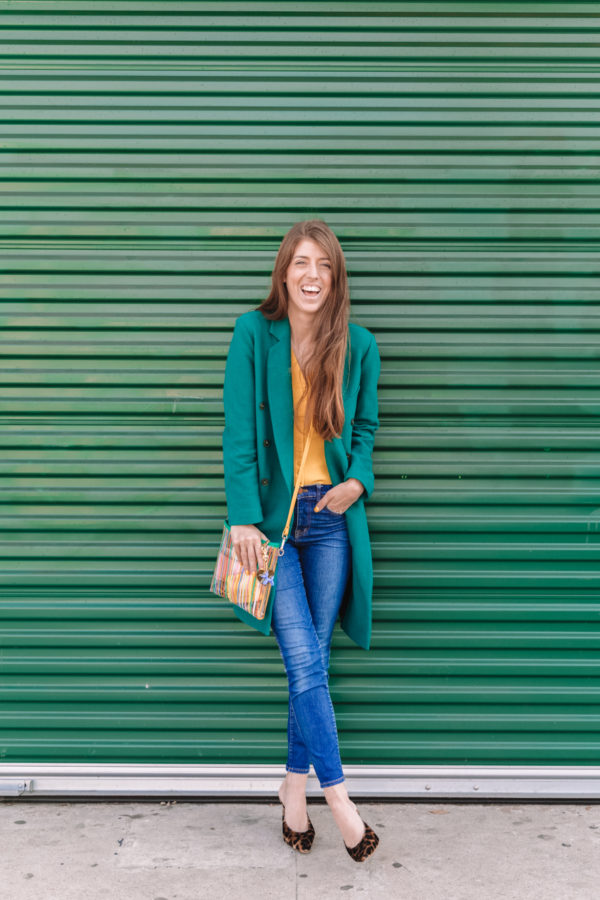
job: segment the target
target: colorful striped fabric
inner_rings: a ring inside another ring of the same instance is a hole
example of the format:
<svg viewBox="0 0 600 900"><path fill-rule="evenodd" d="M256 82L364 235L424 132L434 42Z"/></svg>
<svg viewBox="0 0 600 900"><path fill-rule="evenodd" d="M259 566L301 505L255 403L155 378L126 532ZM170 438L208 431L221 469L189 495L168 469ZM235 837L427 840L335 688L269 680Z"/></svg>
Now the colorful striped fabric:
<svg viewBox="0 0 600 900"><path fill-rule="evenodd" d="M255 572L249 573L236 558L231 539L230 526L225 522L219 551L210 587L210 591L231 601L258 619L263 619L266 613L270 591L274 585L279 545L262 543L263 557L266 557L267 569L261 568Z"/></svg>

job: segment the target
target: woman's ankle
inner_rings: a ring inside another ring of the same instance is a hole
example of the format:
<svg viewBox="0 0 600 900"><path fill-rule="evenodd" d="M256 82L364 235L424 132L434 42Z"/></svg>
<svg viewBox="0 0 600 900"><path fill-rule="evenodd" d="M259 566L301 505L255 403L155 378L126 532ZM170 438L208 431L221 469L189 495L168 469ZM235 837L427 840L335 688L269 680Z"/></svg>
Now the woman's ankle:
<svg viewBox="0 0 600 900"><path fill-rule="evenodd" d="M302 773L288 773L279 788L279 798L284 807L286 824L294 831L304 831L308 829L309 823L306 800L306 786L307 776Z"/></svg>
<svg viewBox="0 0 600 900"><path fill-rule="evenodd" d="M324 795L327 803L332 809L342 809L347 806L356 807L349 797L345 783L343 782L323 789Z"/></svg>
<svg viewBox="0 0 600 900"><path fill-rule="evenodd" d="M347 791L343 785L338 785L323 790L334 819L342 835L346 847L354 847L362 839L364 832L364 824L356 806L348 795Z"/></svg>
<svg viewBox="0 0 600 900"><path fill-rule="evenodd" d="M306 789L308 773L297 773L288 771L280 787L279 792L280 798L288 799L292 799L297 802L299 800L306 799Z"/></svg>

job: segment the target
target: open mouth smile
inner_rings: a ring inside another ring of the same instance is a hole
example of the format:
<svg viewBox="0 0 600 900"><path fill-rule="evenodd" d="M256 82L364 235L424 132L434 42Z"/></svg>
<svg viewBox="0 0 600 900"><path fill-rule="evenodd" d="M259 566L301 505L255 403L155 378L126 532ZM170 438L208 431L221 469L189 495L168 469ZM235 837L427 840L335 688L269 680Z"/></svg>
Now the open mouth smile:
<svg viewBox="0 0 600 900"><path fill-rule="evenodd" d="M301 291L305 297L317 297L321 294L321 289L317 287L307 286L302 286Z"/></svg>

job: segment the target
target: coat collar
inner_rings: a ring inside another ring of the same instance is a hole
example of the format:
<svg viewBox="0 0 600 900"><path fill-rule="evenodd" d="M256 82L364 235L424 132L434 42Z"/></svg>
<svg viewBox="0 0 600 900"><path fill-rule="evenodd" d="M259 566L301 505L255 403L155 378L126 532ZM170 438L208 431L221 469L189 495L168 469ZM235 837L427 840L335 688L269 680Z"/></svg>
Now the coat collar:
<svg viewBox="0 0 600 900"><path fill-rule="evenodd" d="M269 329L273 342L269 350L267 360L267 389L273 436L281 468L291 497L294 489L294 464L293 427L294 423L293 394L291 371L291 334L288 316L278 320L270 320ZM335 438L330 441L325 441L324 446L326 462L333 484L339 483L347 466L347 458L341 438ZM344 406L346 406L346 378L344 378L343 389ZM348 362L348 353L346 353L346 373Z"/></svg>

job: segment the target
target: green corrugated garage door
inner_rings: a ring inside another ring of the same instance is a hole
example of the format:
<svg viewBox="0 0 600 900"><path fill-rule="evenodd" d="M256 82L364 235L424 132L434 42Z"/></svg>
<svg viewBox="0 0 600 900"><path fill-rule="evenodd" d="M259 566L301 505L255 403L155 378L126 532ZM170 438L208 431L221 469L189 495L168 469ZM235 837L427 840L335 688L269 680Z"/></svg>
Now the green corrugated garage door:
<svg viewBox="0 0 600 900"><path fill-rule="evenodd" d="M0 754L5 763L284 763L287 685L275 641L244 627L208 589L225 509L221 448L223 364L235 318L265 297L279 240L295 220L321 216L337 232L348 260L354 320L373 330L382 353L381 420L374 457L376 488L368 509L375 561L374 639L367 654L336 629L330 674L344 763L371 765L595 765L599 749L599 431L598 135L600 84L597 3L369 2L27 2L0 0L1 372Z"/></svg>

